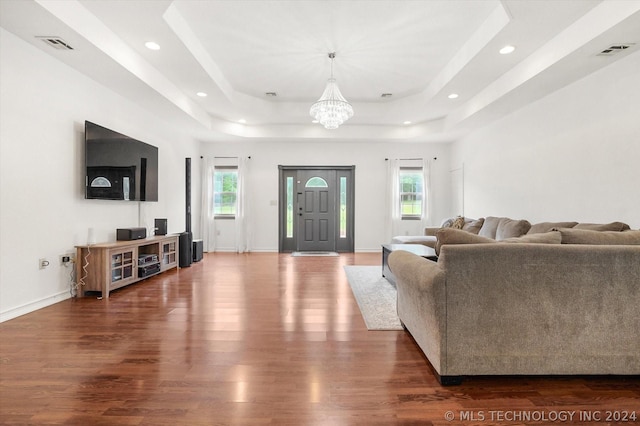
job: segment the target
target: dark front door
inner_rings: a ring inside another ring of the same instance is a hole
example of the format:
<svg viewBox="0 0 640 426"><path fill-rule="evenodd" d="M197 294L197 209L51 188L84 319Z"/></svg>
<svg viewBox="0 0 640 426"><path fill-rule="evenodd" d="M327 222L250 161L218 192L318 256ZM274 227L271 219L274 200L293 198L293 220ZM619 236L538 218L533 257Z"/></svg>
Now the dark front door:
<svg viewBox="0 0 640 426"><path fill-rule="evenodd" d="M335 171L329 170L304 170L298 172L297 194L297 251L335 251L336 202L336 185Z"/></svg>
<svg viewBox="0 0 640 426"><path fill-rule="evenodd" d="M354 251L354 176L355 170L354 166L279 166L280 172L279 211L279 248L280 252L301 251L327 251L350 252Z"/></svg>

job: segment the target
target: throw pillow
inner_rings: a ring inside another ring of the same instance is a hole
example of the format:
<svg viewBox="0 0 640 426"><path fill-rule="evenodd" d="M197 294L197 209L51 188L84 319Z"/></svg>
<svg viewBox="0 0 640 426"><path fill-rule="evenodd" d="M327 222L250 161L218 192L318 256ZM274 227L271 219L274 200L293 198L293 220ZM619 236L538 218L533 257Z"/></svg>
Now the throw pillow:
<svg viewBox="0 0 640 426"><path fill-rule="evenodd" d="M437 239L435 249L437 255L439 255L441 246L447 244L470 244L491 243L495 243L496 241L492 239L479 236L460 229L450 228L444 228L437 231L436 235Z"/></svg>
<svg viewBox="0 0 640 426"><path fill-rule="evenodd" d="M446 228L451 227L453 222L456 219L454 218L447 218L449 219L445 219L440 226L440 228Z"/></svg>
<svg viewBox="0 0 640 426"><path fill-rule="evenodd" d="M457 216L453 221L451 225L451 228L458 229L462 229L465 223L465 221L464 217L460 216Z"/></svg>
<svg viewBox="0 0 640 426"><path fill-rule="evenodd" d="M559 231L562 236L562 244L579 244L602 245L640 245L640 230L614 231L598 231L582 229L568 228L560 228Z"/></svg>
<svg viewBox="0 0 640 426"><path fill-rule="evenodd" d="M623 231L631 229L628 224L620 222L610 222L612 223L605 224L583 223L579 223L572 228L577 229L599 231Z"/></svg>
<svg viewBox="0 0 640 426"><path fill-rule="evenodd" d="M497 228L499 223L502 218L489 216L485 219L483 224L478 234L478 235L483 237L495 239Z"/></svg>
<svg viewBox="0 0 640 426"><path fill-rule="evenodd" d="M472 219L466 219L464 225L462 229L466 231L477 235L482 227L484 223L485 219L481 218L476 220Z"/></svg>
<svg viewBox="0 0 640 426"><path fill-rule="evenodd" d="M576 226L579 222L540 222L542 223L537 223L531 226L531 227L527 233L528 234L546 233L556 228L572 228Z"/></svg>
<svg viewBox="0 0 640 426"><path fill-rule="evenodd" d="M519 237L507 238L499 242L510 243L528 243L551 244L561 244L562 240L562 236L560 232L551 231L551 232L542 233L528 234Z"/></svg>
<svg viewBox="0 0 640 426"><path fill-rule="evenodd" d="M498 242L507 238L519 237L527 233L531 226L531 224L526 220L517 220L506 218L502 218L499 223L496 232L495 238Z"/></svg>

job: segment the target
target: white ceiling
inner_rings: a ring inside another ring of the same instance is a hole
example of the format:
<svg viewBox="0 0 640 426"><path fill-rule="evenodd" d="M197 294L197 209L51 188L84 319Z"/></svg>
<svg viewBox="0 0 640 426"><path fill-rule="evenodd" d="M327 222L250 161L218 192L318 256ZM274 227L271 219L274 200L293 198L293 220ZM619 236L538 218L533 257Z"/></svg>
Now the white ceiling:
<svg viewBox="0 0 640 426"><path fill-rule="evenodd" d="M0 25L53 56L176 125L186 126L201 140L262 139L392 139L400 141L447 141L546 95L640 48L640 0L413 0L271 1L219 0L1 0ZM330 72L329 52L336 52L334 74L344 97L352 103L356 115L337 130L327 130L311 122L309 108L320 96ZM55 50L35 36L58 36L75 48L71 51ZM621 43L635 43L631 48L612 56L597 55L605 48ZM499 55L498 50L508 43L517 47L511 55ZM147 41L156 41L162 48L154 52L144 46ZM207 92L207 98L196 97L196 92ZM460 94L457 99L447 99L450 93ZM277 93L276 97L265 96L268 91Z"/></svg>

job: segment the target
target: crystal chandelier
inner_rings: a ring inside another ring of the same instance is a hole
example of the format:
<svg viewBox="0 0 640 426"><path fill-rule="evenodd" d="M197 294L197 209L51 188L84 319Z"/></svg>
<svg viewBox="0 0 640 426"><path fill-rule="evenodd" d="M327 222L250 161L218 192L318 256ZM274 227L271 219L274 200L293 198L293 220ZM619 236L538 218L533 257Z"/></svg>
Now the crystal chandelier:
<svg viewBox="0 0 640 426"><path fill-rule="evenodd" d="M336 82L336 80L333 76L333 61L335 57L335 52L328 55L331 60L331 77L328 79L326 87L320 99L311 106L310 111L310 115L327 129L336 129L347 120L352 117L354 113L352 107L341 94Z"/></svg>

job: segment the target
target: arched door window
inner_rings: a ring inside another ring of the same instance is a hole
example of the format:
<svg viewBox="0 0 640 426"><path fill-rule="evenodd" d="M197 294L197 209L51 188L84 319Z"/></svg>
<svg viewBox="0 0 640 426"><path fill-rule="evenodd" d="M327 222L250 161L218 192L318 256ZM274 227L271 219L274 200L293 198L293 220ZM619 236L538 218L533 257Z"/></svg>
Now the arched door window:
<svg viewBox="0 0 640 426"><path fill-rule="evenodd" d="M112 186L110 182L106 177L99 176L94 179L93 179L91 183L91 187L102 188L111 188L111 185Z"/></svg>
<svg viewBox="0 0 640 426"><path fill-rule="evenodd" d="M328 187L326 180L320 177L312 177L306 182L305 187L308 188L324 188Z"/></svg>

